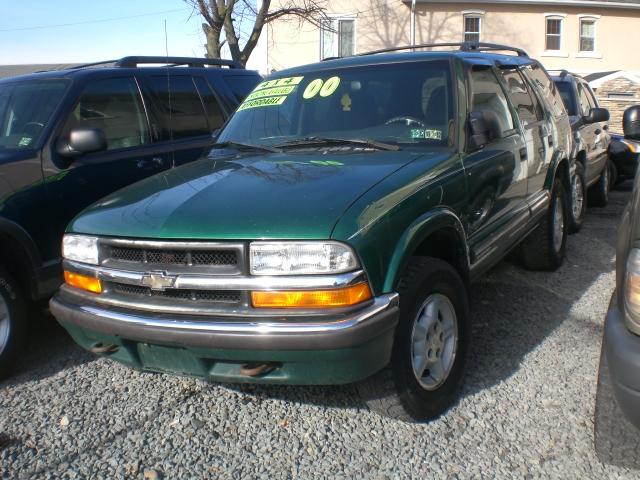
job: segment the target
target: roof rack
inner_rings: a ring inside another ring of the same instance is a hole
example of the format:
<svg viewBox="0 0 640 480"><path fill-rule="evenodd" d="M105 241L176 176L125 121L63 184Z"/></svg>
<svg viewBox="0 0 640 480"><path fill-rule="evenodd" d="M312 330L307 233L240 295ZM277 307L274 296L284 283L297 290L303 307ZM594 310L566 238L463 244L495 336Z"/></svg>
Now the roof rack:
<svg viewBox="0 0 640 480"><path fill-rule="evenodd" d="M406 50L414 50L418 48L451 47L457 47L461 51L469 52L488 51L510 51L514 52L521 57L529 57L526 51L522 49L505 45L482 42L452 42L450 43L441 43L419 44L388 48L357 54L360 56L399 51Z"/></svg>
<svg viewBox="0 0 640 480"><path fill-rule="evenodd" d="M549 70L550 73L555 73L557 72L559 77L562 78L566 77L568 75L573 75L571 76L582 78L581 75L576 74L565 69L560 69L562 70Z"/></svg>
<svg viewBox="0 0 640 480"><path fill-rule="evenodd" d="M226 66L230 68L243 68L236 62L231 60L193 57L147 56L129 56L114 60L108 60L75 66L70 69L79 69L101 65L112 64L116 67L123 68L135 68L142 64L159 64L175 66L178 65L185 65L191 67L205 67L206 65L217 66Z"/></svg>

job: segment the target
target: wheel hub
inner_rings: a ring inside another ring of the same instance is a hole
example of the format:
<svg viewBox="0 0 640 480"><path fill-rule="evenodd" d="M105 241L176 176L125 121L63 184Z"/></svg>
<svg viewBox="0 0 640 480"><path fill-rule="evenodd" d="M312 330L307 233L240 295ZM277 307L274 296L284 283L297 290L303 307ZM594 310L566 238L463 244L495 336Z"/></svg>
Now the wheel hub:
<svg viewBox="0 0 640 480"><path fill-rule="evenodd" d="M458 341L458 331L456 314L452 304L446 296L441 294L433 294L427 298L420 308L414 321L411 342L412 367L416 379L421 386L427 390L435 390L448 378L455 360Z"/></svg>

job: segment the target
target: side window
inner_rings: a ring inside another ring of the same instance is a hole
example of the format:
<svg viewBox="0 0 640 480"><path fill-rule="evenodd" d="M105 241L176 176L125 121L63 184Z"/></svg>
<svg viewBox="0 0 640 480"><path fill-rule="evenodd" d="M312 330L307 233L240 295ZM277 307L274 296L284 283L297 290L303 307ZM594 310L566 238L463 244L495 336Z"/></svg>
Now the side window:
<svg viewBox="0 0 640 480"><path fill-rule="evenodd" d="M510 96L517 111L521 122L525 125L535 123L542 118L542 108L537 99L530 90L520 73L516 70L502 70L503 78L506 84Z"/></svg>
<svg viewBox="0 0 640 480"><path fill-rule="evenodd" d="M545 71L538 65L535 64L524 68L525 75L527 75L532 83L538 88L555 117L562 116L565 112L565 104L559 91L556 84L552 81Z"/></svg>
<svg viewBox="0 0 640 480"><path fill-rule="evenodd" d="M591 106L589 102L589 98L585 89L580 83L577 83L577 89L581 115L584 116L588 115L591 108Z"/></svg>
<svg viewBox="0 0 640 480"><path fill-rule="evenodd" d="M587 85L589 84L585 84L584 86L588 99L591 108L596 108L599 106L594 93L592 89Z"/></svg>
<svg viewBox="0 0 640 480"><path fill-rule="evenodd" d="M242 102L245 98L261 80L261 77L256 74L252 75L244 74L246 75L237 75L227 74L222 77L227 85L231 90L239 102Z"/></svg>
<svg viewBox="0 0 640 480"><path fill-rule="evenodd" d="M67 136L72 128L94 128L101 129L105 134L107 141L107 149L110 150L133 147L150 143L150 136L146 117L137 84L132 78L112 78L93 82L85 88L78 102L67 119L62 133Z"/></svg>
<svg viewBox="0 0 640 480"><path fill-rule="evenodd" d="M210 131L220 128L224 122L224 116L221 108L211 88L206 80L201 77L192 77L195 83L198 91L204 103L206 112L209 122Z"/></svg>
<svg viewBox="0 0 640 480"><path fill-rule="evenodd" d="M483 110L489 110L495 112L500 122L503 133L514 129L514 124L513 119L506 96L495 75L491 70L485 70L472 71L471 76L472 104L472 111Z"/></svg>
<svg viewBox="0 0 640 480"><path fill-rule="evenodd" d="M149 83L156 105L161 117L161 129L160 136L162 140L187 138L197 136L206 135L210 133L206 114L202 102L191 76L169 76L159 75L149 77Z"/></svg>

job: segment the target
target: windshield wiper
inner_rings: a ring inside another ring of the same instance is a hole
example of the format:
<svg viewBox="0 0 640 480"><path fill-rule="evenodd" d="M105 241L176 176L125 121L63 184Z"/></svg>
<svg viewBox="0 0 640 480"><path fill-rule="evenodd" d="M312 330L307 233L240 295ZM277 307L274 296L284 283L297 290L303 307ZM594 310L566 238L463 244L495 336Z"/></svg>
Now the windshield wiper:
<svg viewBox="0 0 640 480"><path fill-rule="evenodd" d="M283 148L304 146L325 145L356 145L379 150L392 151L396 151L401 150L399 146L370 139L366 139L352 138L353 139L335 138L310 136L289 141L277 146Z"/></svg>
<svg viewBox="0 0 640 480"><path fill-rule="evenodd" d="M226 148L239 149L246 149L257 150L275 153L281 153L283 149L276 147L266 145L257 145L244 143L240 142L230 141L223 141L225 142L214 143L210 148L219 149Z"/></svg>

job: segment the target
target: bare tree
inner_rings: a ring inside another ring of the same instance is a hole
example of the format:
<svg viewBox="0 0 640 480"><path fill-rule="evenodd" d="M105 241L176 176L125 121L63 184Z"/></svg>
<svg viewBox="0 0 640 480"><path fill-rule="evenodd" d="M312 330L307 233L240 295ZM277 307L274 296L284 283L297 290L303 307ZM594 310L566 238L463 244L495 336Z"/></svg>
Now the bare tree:
<svg viewBox="0 0 640 480"><path fill-rule="evenodd" d="M267 24L283 17L297 18L301 21L307 21L317 26L321 24L326 17L325 6L326 0L286 0L280 1L276 9L270 11L271 0L263 0L258 9L256 1L244 0L183 0L192 6L204 20L202 27L206 37L206 56L210 58L220 58L222 47L226 43L233 59L244 66L258 42L263 27Z"/></svg>

